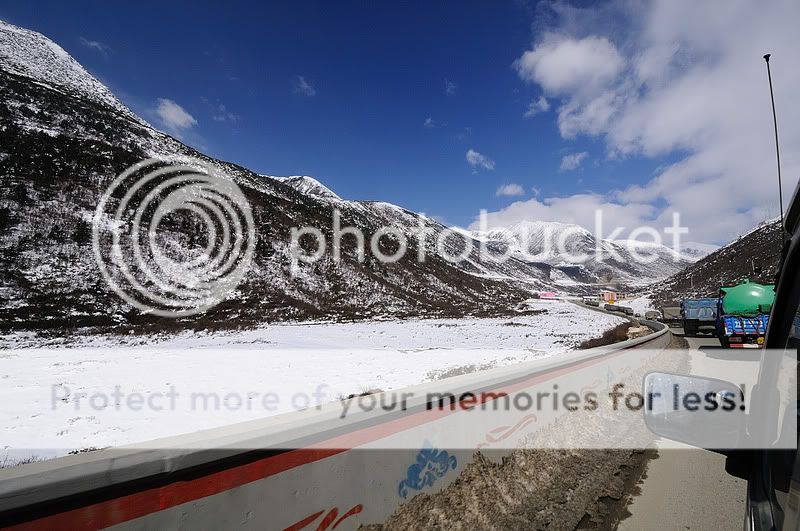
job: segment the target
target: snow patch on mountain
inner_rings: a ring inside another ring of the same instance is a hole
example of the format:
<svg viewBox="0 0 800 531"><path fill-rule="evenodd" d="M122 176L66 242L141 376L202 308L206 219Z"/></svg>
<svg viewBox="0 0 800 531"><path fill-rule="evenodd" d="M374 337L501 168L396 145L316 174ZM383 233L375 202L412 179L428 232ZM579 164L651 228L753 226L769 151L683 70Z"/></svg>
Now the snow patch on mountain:
<svg viewBox="0 0 800 531"><path fill-rule="evenodd" d="M288 176L284 177L274 176L267 176L273 179L277 180L305 194L321 198L335 200L341 200L341 197L313 177L307 176Z"/></svg>
<svg viewBox="0 0 800 531"><path fill-rule="evenodd" d="M717 245L694 242L686 242L681 244L680 249L681 253L686 257L694 261L699 260L721 248Z"/></svg>

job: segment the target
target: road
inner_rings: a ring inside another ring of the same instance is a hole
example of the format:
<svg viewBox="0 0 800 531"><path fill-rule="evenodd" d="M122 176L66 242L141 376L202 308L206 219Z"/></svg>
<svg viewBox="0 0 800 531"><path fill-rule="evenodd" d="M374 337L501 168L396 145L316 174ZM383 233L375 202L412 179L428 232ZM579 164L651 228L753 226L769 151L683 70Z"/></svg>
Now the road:
<svg viewBox="0 0 800 531"><path fill-rule="evenodd" d="M646 476L639 485L640 491L627 507L631 515L620 522L618 529L626 531L675 529L680 530L694 529L701 530L742 530L745 512L746 481L725 473L725 457L716 453L687 447L684 449L660 449L658 458L649 463ZM709 336L686 338L692 351L691 358L692 373L722 379L740 380L743 372L752 377L745 381L735 383L753 386L757 375L759 350L722 350L717 339ZM676 335L682 335L682 329L672 329Z"/></svg>

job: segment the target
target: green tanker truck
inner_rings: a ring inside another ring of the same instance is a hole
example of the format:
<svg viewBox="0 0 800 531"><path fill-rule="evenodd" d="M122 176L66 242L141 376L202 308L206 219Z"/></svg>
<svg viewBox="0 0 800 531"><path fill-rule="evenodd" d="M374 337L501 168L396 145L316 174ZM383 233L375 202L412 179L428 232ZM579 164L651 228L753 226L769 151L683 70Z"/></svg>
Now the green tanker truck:
<svg viewBox="0 0 800 531"><path fill-rule="evenodd" d="M735 286L723 286L720 291L717 309L717 317L716 326L721 345L727 348L762 348L768 323L769 316L775 296L774 285L763 285L746 280Z"/></svg>

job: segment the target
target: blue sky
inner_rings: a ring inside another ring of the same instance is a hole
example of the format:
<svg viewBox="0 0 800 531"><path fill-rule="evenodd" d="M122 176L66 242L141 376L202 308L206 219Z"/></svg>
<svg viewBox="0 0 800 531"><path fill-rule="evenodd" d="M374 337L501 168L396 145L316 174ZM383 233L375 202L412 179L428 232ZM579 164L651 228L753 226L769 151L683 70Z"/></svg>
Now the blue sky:
<svg viewBox="0 0 800 531"><path fill-rule="evenodd" d="M543 197L590 191L599 192L648 179L660 162L635 159L607 161L604 144L589 138L562 140L552 110L527 119L524 115L530 103L542 96L542 90L521 80L512 63L537 39L532 27L535 17L530 8L515 2L423 2L415 10L394 2L359 3L335 2L266 3L210 5L171 2L144 8L137 4L71 2L17 3L0 8L4 20L41 32L61 45L141 116L165 129L153 110L159 98L173 100L196 120L195 126L171 130L187 142L216 157L237 162L263 174L312 174L346 198L386 200L466 226L482 207L493 211L512 201L533 195L534 186ZM495 162L494 170L470 167L465 157L470 148ZM559 171L563 156L583 152L589 153L574 171ZM522 186L523 196L495 196L499 187L511 183ZM308 83L305 92L299 88L299 75Z"/></svg>
<svg viewBox="0 0 800 531"><path fill-rule="evenodd" d="M800 16L800 4L786 0L762 9L743 0L698 6L690 1L516 2L369 2L202 3L16 2L0 6L0 19L41 32L57 42L141 116L204 152L271 175L312 174L345 198L385 200L466 227L483 208L492 212L491 223L504 226L525 219L561 220L591 227L595 208L604 209L611 224L667 226L674 210L681 213L694 241L724 243L777 211L773 196L774 162L762 53L773 52L789 191L800 170L800 103L798 99L800 42L791 23ZM173 112L159 116L159 104Z"/></svg>

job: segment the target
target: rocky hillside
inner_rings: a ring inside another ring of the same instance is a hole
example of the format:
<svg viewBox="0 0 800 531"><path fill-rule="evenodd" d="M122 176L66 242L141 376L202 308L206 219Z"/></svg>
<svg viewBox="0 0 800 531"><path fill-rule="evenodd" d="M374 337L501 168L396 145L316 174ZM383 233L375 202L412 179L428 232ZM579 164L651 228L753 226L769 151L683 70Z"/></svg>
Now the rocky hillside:
<svg viewBox="0 0 800 531"><path fill-rule="evenodd" d="M768 284L773 282L781 250L781 233L779 221L774 220L763 224L662 282L655 283L650 289L650 296L657 307L688 297L696 297L717 296L720 286L734 284L746 277L754 281Z"/></svg>

